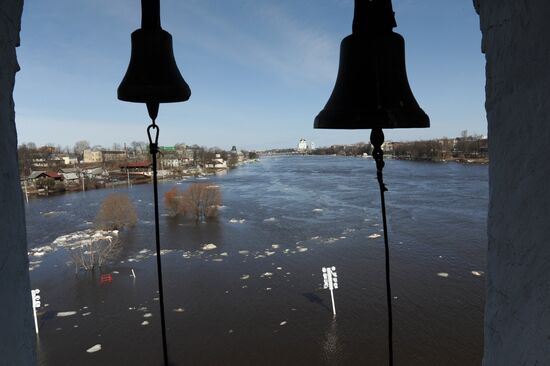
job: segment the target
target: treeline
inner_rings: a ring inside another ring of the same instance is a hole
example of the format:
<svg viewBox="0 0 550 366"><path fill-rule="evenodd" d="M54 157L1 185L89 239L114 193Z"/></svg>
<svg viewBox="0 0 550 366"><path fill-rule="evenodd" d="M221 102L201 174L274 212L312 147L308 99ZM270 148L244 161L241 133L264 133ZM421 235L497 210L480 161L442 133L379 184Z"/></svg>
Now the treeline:
<svg viewBox="0 0 550 366"><path fill-rule="evenodd" d="M333 145L329 147L321 147L314 149L311 153L314 155L328 155L351 156L361 156L366 153L366 154L371 155L372 151L372 145L362 142L350 145Z"/></svg>
<svg viewBox="0 0 550 366"><path fill-rule="evenodd" d="M480 135L474 135L470 136L464 133L460 138L445 138L429 140L406 142L394 142L392 148L392 153L394 157L398 158L416 160L432 160L436 161L447 160L467 160L471 159L484 160L488 160L488 140Z"/></svg>

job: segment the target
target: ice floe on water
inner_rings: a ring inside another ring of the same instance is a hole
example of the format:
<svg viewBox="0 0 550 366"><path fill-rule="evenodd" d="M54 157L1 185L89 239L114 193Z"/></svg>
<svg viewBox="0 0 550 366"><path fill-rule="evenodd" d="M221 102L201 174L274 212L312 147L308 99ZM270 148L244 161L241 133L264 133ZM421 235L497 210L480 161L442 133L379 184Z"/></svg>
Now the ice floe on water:
<svg viewBox="0 0 550 366"><path fill-rule="evenodd" d="M278 249L280 247L279 244L273 244L270 246L274 249Z"/></svg>
<svg viewBox="0 0 550 366"><path fill-rule="evenodd" d="M145 318L148 318L153 316L152 313L146 313L142 316Z"/></svg>
<svg viewBox="0 0 550 366"><path fill-rule="evenodd" d="M102 348L101 344L97 344L93 346L86 350L87 353L94 353L100 351Z"/></svg>
<svg viewBox="0 0 550 366"><path fill-rule="evenodd" d="M244 219L237 219L233 218L229 220L229 223L233 223L236 224L234 223L242 224L246 222L246 220Z"/></svg>
<svg viewBox="0 0 550 366"><path fill-rule="evenodd" d="M278 220L274 217L270 217L270 218L265 219L262 221L267 222L275 222Z"/></svg>
<svg viewBox="0 0 550 366"><path fill-rule="evenodd" d="M184 308L175 308L177 309L173 309L173 312L181 313L185 311Z"/></svg>
<svg viewBox="0 0 550 366"><path fill-rule="evenodd" d="M481 276L485 273L482 271L471 271L471 274L475 276Z"/></svg>
<svg viewBox="0 0 550 366"><path fill-rule="evenodd" d="M282 321L280 324L280 326L283 326L287 324L287 321Z"/></svg>
<svg viewBox="0 0 550 366"><path fill-rule="evenodd" d="M143 326L149 325L149 322L145 320L146 321L144 321L140 324Z"/></svg>
<svg viewBox="0 0 550 366"><path fill-rule="evenodd" d="M250 275L246 274L244 274L239 278L242 280L246 280L250 278Z"/></svg>
<svg viewBox="0 0 550 366"><path fill-rule="evenodd" d="M450 275L449 274L445 272L439 272L441 273L437 273L437 276L441 277L446 278Z"/></svg>
<svg viewBox="0 0 550 366"><path fill-rule="evenodd" d="M265 253L268 257L269 256L276 254L275 253L274 251L270 251L266 250Z"/></svg>
<svg viewBox="0 0 550 366"><path fill-rule="evenodd" d="M308 251L308 248L300 246L297 246L296 249L298 252L304 252Z"/></svg>
<svg viewBox="0 0 550 366"><path fill-rule="evenodd" d="M211 260L214 262L223 262L223 259L221 258L215 258Z"/></svg>
<svg viewBox="0 0 550 366"><path fill-rule="evenodd" d="M249 256L249 251L247 250L242 250L238 251L238 254L247 256L248 254Z"/></svg>
<svg viewBox="0 0 550 366"><path fill-rule="evenodd" d="M376 239L382 237L380 236L382 235L378 234L374 233L376 234L372 234L367 237L371 239Z"/></svg>
<svg viewBox="0 0 550 366"><path fill-rule="evenodd" d="M316 208L311 211L313 212L321 212L325 211L321 208Z"/></svg>
<svg viewBox="0 0 550 366"><path fill-rule="evenodd" d="M267 272L263 273L260 277L270 277L274 274L270 272Z"/></svg>
<svg viewBox="0 0 550 366"><path fill-rule="evenodd" d="M72 316L78 313L75 311L66 311L64 312L58 312L56 316L59 317L65 317Z"/></svg>
<svg viewBox="0 0 550 366"><path fill-rule="evenodd" d="M203 245L201 249L206 251L208 250L212 250L217 248L216 244L210 243L208 244Z"/></svg>

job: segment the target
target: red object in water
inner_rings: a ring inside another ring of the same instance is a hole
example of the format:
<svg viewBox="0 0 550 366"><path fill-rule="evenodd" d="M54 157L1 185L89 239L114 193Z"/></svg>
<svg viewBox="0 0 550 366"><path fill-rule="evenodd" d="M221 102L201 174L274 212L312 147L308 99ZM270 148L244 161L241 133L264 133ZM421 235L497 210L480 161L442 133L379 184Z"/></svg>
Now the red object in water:
<svg viewBox="0 0 550 366"><path fill-rule="evenodd" d="M108 283L112 283L112 275L110 274L102 274L100 280L100 284Z"/></svg>

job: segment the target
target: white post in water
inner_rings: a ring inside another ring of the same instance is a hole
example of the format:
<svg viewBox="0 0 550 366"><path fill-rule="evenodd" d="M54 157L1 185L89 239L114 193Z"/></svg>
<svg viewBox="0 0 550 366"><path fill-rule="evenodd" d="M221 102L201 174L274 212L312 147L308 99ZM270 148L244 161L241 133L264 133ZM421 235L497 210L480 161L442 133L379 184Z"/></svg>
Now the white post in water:
<svg viewBox="0 0 550 366"><path fill-rule="evenodd" d="M36 334L38 334L39 333L37 319L36 309L41 306L39 292L40 294L40 292L39 288L35 290L31 290L32 301L32 305L34 318L35 328Z"/></svg>
<svg viewBox="0 0 550 366"><path fill-rule="evenodd" d="M338 283L336 269L333 265L332 267L323 267L322 269L324 281L324 289L329 289L331 294L332 305L333 313L334 317L336 314L334 296L333 291L334 289L338 289Z"/></svg>

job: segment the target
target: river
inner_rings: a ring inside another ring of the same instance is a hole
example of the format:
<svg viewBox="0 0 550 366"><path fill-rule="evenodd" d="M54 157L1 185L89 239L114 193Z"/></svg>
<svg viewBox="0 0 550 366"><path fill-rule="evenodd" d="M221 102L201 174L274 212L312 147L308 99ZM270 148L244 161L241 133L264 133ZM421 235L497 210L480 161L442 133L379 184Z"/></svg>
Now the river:
<svg viewBox="0 0 550 366"><path fill-rule="evenodd" d="M161 206L161 246L168 251L162 256L169 355L173 365L383 365L387 363L387 332L383 241L378 188L373 160L341 157L294 156L269 158L234 169L226 175L159 184L160 195L175 186L183 190L195 180L220 185L224 203L217 220L196 225L192 220L170 217ZM393 299L395 365L479 365L482 357L488 179L488 166L444 164L387 160L385 169ZM28 248L46 246L62 235L90 228L103 198L114 192L128 194L138 210L138 225L120 233L123 251L100 271L76 273L65 250L60 248L41 257L32 256L31 287L41 289L42 306L38 311L40 333L38 340L39 365L161 365L162 351L155 268L152 190L151 184L83 192L31 200L27 206ZM323 289L322 266L336 266L340 285L334 292L337 316L332 315L330 291ZM112 283L100 283L100 274L112 274ZM209 242L218 248L208 251L199 250ZM101 344L101 350L91 353L86 350Z"/></svg>

